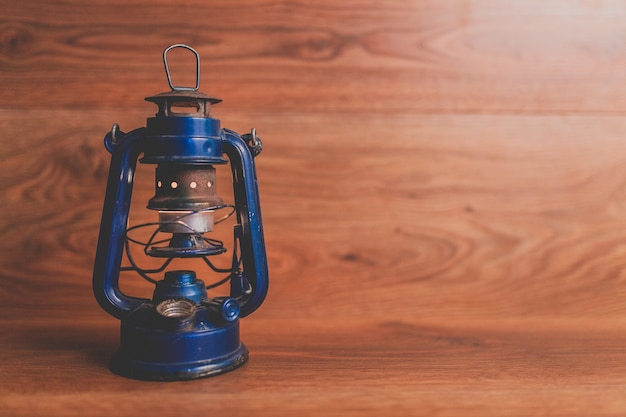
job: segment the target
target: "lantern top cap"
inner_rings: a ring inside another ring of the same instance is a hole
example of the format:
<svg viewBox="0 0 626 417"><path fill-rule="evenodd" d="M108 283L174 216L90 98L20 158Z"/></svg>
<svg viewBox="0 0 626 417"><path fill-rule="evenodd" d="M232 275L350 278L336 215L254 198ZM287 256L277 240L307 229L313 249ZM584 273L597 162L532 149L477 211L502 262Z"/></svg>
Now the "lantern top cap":
<svg viewBox="0 0 626 417"><path fill-rule="evenodd" d="M222 100L218 98L212 97L208 95L201 92L189 90L185 91L181 91L173 90L174 91L165 92L151 96L145 98L146 101L153 102L158 104L163 102L169 99L175 99L178 101L204 101L210 104L216 104L221 102Z"/></svg>

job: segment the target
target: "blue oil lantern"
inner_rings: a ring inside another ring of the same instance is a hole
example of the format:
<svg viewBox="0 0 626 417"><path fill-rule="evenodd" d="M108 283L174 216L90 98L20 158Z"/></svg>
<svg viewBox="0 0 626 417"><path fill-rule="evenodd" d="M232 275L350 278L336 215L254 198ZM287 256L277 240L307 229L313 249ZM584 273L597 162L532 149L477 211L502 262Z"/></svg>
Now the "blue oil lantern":
<svg viewBox="0 0 626 417"><path fill-rule="evenodd" d="M198 91L200 80L200 58L197 51L187 45L177 44L164 49L163 60L171 91L145 98L159 107L156 115L147 119L147 125L124 134L116 124L104 138L105 147L112 154L93 275L93 288L96 299L104 310L121 321L120 347L111 362L111 370L119 375L146 380L184 380L220 374L242 366L248 360L248 351L240 339L239 320L256 310L264 300L268 290L268 271L254 158L261 152L262 144L255 131L242 135L220 127L220 120L210 117L210 107L222 101ZM155 222L129 225L129 213L137 160L143 164L155 164L155 195L147 203L147 208L155 212ZM173 86L167 55L174 47L192 51L196 60L196 85L192 87ZM211 232L230 214L235 215L231 267L217 267L211 258L228 251L223 242L211 237ZM119 288L120 271L131 271L154 284L152 299L128 296ZM225 204L216 192L216 165L229 164L232 177L234 204ZM220 277L208 285L199 277L206 272L172 268L176 261L185 258L202 259L208 273ZM139 266L130 249L131 245L140 245L147 256L159 260L159 267L147 269ZM210 296L212 287L230 285L229 296ZM133 237L132 232L142 228L151 228L150 238L141 240Z"/></svg>

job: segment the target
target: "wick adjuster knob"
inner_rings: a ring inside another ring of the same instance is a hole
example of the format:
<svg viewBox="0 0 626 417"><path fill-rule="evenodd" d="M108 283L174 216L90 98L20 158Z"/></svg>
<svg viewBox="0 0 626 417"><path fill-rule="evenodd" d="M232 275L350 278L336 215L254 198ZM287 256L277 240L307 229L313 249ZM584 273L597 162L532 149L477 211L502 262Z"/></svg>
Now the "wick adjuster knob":
<svg viewBox="0 0 626 417"><path fill-rule="evenodd" d="M217 297L209 302L204 304L207 308L226 322L230 322L234 321L238 319L241 311L239 302L236 299L227 297Z"/></svg>

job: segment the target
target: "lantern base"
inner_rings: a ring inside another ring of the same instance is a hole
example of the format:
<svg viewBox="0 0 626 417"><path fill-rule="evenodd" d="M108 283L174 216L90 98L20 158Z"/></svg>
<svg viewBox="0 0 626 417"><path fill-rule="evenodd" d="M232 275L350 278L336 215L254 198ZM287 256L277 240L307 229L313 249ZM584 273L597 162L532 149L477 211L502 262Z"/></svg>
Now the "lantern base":
<svg viewBox="0 0 626 417"><path fill-rule="evenodd" d="M212 320L209 312L199 307L191 321L180 323L184 328L173 326L157 317L153 306L147 303L121 322L120 348L111 361L110 368L112 372L129 378L145 380L166 381L186 380L217 375L233 370L243 365L248 360L248 349L240 342L239 329L239 321L223 322Z"/></svg>
<svg viewBox="0 0 626 417"><path fill-rule="evenodd" d="M123 352L118 351L113 358L110 364L110 370L114 373L129 378L141 380L156 381L181 381L213 376L228 372L242 366L248 359L248 350L242 343L239 349L226 357L218 358L212 360L200 361L192 363L177 363L173 364L153 363L140 361L124 356Z"/></svg>

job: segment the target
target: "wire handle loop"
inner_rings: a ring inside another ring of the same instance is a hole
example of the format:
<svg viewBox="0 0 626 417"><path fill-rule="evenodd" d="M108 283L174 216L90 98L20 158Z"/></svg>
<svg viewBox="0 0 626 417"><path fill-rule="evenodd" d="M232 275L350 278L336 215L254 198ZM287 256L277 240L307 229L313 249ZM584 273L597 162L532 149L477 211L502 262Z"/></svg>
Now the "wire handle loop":
<svg viewBox="0 0 626 417"><path fill-rule="evenodd" d="M189 46L185 44L174 44L165 49L163 53L163 60L168 81L168 83L172 91L198 91L200 86L200 58L199 54L196 50ZM174 48L182 48L186 49L190 51L195 55L196 61L196 83L195 87L179 86L174 86L172 81L167 58L167 53Z"/></svg>

